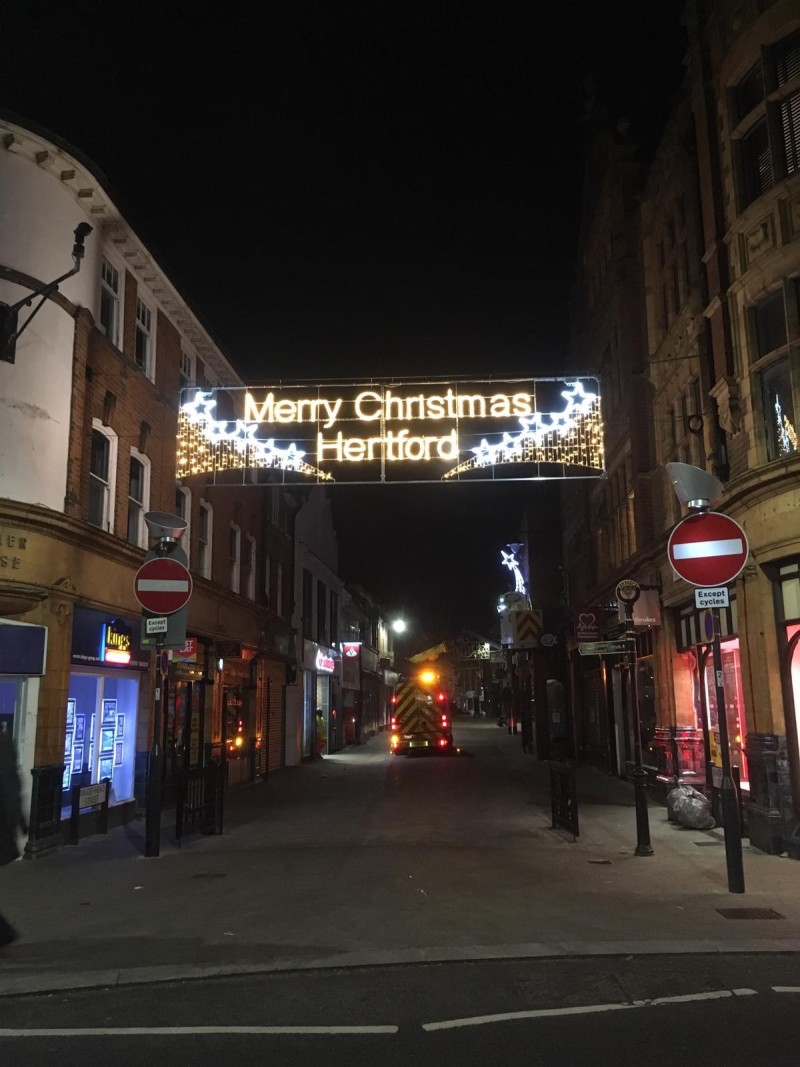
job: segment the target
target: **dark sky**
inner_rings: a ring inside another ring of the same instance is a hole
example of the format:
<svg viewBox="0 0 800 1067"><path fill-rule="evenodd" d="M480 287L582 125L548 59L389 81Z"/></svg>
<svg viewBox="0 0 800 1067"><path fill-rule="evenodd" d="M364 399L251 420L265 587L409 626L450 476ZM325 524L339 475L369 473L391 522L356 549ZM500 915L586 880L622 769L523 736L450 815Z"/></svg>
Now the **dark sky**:
<svg viewBox="0 0 800 1067"><path fill-rule="evenodd" d="M681 73L683 40L677 0L543 3L341 0L217 4L196 0L126 3L50 0L5 6L1 19L0 107L28 117L74 145L106 174L116 201L247 380L416 374L557 373L566 366L568 296L575 254L583 155L582 85L591 73L611 114L629 116L635 136L652 145ZM483 628L508 574L498 566L499 548L515 535L522 503L546 487L515 485L333 489L344 576L367 586L390 609L403 606L434 640L443 629Z"/></svg>

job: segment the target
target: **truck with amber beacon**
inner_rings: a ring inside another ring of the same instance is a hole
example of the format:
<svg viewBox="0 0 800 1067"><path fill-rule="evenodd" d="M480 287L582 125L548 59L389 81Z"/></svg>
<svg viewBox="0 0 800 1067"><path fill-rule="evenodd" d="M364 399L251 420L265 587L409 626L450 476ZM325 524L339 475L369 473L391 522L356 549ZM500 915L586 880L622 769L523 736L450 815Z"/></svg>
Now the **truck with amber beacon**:
<svg viewBox="0 0 800 1067"><path fill-rule="evenodd" d="M443 754L452 752L453 743L452 724L447 709L447 694L440 686L440 676L433 670L425 667L412 676L401 680L392 699L392 713L390 733L390 748L393 755L408 753L414 750L432 750Z"/></svg>

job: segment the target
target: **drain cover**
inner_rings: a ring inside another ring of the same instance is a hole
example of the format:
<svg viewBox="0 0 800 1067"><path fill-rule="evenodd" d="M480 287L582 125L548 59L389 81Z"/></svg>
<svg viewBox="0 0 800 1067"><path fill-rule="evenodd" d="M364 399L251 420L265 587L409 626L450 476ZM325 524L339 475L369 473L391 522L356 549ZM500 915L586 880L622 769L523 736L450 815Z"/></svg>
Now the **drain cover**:
<svg viewBox="0 0 800 1067"><path fill-rule="evenodd" d="M717 910L719 914L728 919L773 920L785 919L785 917L771 908L722 908Z"/></svg>
<svg viewBox="0 0 800 1067"><path fill-rule="evenodd" d="M591 859L587 861L591 864L602 865L611 865L611 861L607 859Z"/></svg>
<svg viewBox="0 0 800 1067"><path fill-rule="evenodd" d="M724 841L708 840L703 841L695 841L694 844L698 847L724 847Z"/></svg>

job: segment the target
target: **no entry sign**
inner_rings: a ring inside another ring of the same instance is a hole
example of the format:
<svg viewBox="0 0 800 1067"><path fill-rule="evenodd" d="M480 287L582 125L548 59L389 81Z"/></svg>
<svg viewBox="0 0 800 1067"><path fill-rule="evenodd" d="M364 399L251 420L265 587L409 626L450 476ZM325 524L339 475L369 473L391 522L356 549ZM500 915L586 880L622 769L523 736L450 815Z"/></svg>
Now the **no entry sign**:
<svg viewBox="0 0 800 1067"><path fill-rule="evenodd" d="M678 575L693 585L704 587L720 586L734 581L744 567L749 553L748 543L744 530L732 518L714 511L687 516L673 529L668 542L668 556L671 564Z"/></svg>
<svg viewBox="0 0 800 1067"><path fill-rule="evenodd" d="M189 571L181 562L167 557L148 560L137 572L134 583L134 589L137 600L145 610L155 615L169 615L181 609L189 601L192 590L192 579Z"/></svg>

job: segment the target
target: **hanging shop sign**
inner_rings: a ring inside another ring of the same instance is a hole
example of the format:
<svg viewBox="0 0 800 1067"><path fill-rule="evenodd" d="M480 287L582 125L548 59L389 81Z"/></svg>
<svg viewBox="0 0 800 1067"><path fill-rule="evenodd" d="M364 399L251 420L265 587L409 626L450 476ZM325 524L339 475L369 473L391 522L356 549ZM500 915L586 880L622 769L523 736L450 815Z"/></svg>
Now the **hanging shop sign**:
<svg viewBox="0 0 800 1067"><path fill-rule="evenodd" d="M360 689L360 662L361 642L347 642L342 644L342 683L344 688L357 691Z"/></svg>
<svg viewBox="0 0 800 1067"><path fill-rule="evenodd" d="M514 480L602 476L604 465L599 382L594 378L503 378L448 382L424 380L374 380L353 383L283 384L258 388L183 389L178 424L177 477L260 468L283 472L284 479L347 483Z"/></svg>
<svg viewBox="0 0 800 1067"><path fill-rule="evenodd" d="M574 613L573 624L575 639L579 642L589 642L598 640L603 632L607 615L604 606L586 607Z"/></svg>

